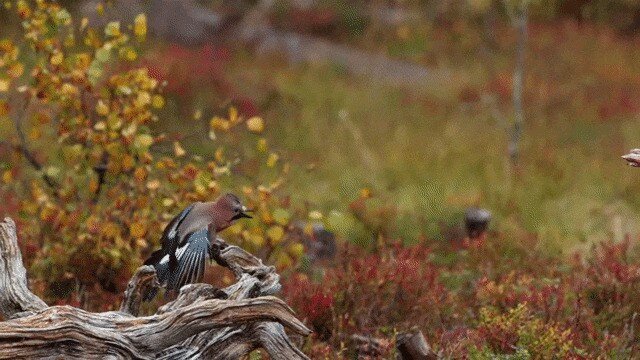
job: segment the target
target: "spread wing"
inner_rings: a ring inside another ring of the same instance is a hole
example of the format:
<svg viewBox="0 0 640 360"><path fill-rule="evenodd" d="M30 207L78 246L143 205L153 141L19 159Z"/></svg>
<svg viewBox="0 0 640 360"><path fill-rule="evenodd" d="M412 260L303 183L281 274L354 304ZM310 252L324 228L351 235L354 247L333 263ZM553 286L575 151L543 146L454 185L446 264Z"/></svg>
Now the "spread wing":
<svg viewBox="0 0 640 360"><path fill-rule="evenodd" d="M180 226L191 211L194 207L195 203L190 205L181 212L175 217L171 221L167 226L164 231L162 238L162 248L167 250L173 249L177 246L180 239L180 235L178 230Z"/></svg>
<svg viewBox="0 0 640 360"><path fill-rule="evenodd" d="M207 228L189 234L186 238L186 243L176 250L176 257L178 261L178 265L176 269L169 274L169 278L167 282L167 290L178 290L183 286L187 284L199 282L203 278L206 263L209 259L210 245L210 236L215 236L215 234L210 234Z"/></svg>

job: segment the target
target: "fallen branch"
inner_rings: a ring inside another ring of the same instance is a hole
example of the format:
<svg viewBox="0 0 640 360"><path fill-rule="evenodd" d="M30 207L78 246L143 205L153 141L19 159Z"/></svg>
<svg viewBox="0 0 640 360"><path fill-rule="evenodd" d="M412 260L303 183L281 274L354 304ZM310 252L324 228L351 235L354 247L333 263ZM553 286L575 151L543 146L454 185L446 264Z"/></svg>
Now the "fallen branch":
<svg viewBox="0 0 640 360"><path fill-rule="evenodd" d="M129 283L119 312L93 313L69 306L48 306L27 288L26 274L18 247L15 224L8 217L0 225L0 310L3 316L12 320L0 322L0 358L50 358L78 356L87 359L95 358L174 359L198 358L235 359L243 357L256 348L264 348L272 359L308 359L289 339L284 330L286 328L296 334L306 336L311 332L295 316L292 310L281 300L271 295L279 290L278 276L273 267L264 266L260 260L236 246L228 246L221 239L216 242L217 249L215 256L221 265L229 267L238 276L238 282L221 291L206 284L191 284L182 288L177 299L160 308L156 314L137 318L142 294L150 287L157 286L154 268L147 266L139 267Z"/></svg>

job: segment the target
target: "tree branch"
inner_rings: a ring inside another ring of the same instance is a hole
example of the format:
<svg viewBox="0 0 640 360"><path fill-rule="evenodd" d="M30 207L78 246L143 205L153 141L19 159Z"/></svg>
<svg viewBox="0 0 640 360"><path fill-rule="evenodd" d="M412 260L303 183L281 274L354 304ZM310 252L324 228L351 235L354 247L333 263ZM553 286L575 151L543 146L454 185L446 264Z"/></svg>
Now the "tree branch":
<svg viewBox="0 0 640 360"><path fill-rule="evenodd" d="M21 153L33 168L40 173L43 179L48 186L53 189L57 192L57 185L55 181L48 175L43 171L43 166L37 159L33 153L28 149L26 137L22 128L22 123L26 117L30 103L30 97L26 102L23 108L22 116L17 116L14 123L17 135L18 135L19 144L15 146L16 150Z"/></svg>
<svg viewBox="0 0 640 360"><path fill-rule="evenodd" d="M124 298L121 304L120 312L132 315L137 316L139 312L139 308L143 298L143 294L147 293L151 287L159 287L159 285L155 269L151 266L141 266L136 272L129 282L124 294Z"/></svg>

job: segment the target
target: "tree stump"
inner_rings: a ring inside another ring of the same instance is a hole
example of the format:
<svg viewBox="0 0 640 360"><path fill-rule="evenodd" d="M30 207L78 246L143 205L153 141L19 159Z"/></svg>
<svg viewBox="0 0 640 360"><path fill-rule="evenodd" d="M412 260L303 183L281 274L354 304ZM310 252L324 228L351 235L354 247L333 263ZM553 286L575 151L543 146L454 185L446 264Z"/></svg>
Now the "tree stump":
<svg viewBox="0 0 640 360"><path fill-rule="evenodd" d="M137 317L142 295L150 287L158 286L154 268L147 266L140 267L129 282L119 311L93 313L69 306L49 306L28 289L25 269L18 246L15 223L9 217L0 223L0 315L9 320L0 323L0 358L56 359L71 357L86 359L238 359L258 348L264 348L272 359L309 359L289 340L284 327L296 335L309 335L311 331L296 318L292 310L281 300L272 296L280 290L279 277L272 266L266 266L257 258L238 247L228 245L218 238L215 243L214 259L221 265L232 269L237 279L236 283L224 289L217 289L207 284L192 284L184 286L175 300L161 307L153 316Z"/></svg>
<svg viewBox="0 0 640 360"><path fill-rule="evenodd" d="M405 333L398 334L396 342L397 342L397 347L399 354L399 359L404 360L437 360L437 355L432 350L421 331L417 330L413 330Z"/></svg>

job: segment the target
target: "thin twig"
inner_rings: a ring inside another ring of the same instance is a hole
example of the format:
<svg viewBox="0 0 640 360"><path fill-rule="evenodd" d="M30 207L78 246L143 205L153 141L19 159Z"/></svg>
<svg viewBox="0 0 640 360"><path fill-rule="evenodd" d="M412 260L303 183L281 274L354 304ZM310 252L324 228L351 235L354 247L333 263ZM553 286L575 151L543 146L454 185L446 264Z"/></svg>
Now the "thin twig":
<svg viewBox="0 0 640 360"><path fill-rule="evenodd" d="M47 174L43 170L43 166L38 160L32 152L28 149L26 137L23 130L22 126L22 122L26 119L31 98L28 98L24 106L22 115L15 118L15 126L16 132L18 136L19 144L15 146L15 149L22 154L32 167L39 172L40 172L43 179L48 186L55 191L57 189L57 185L55 181Z"/></svg>

